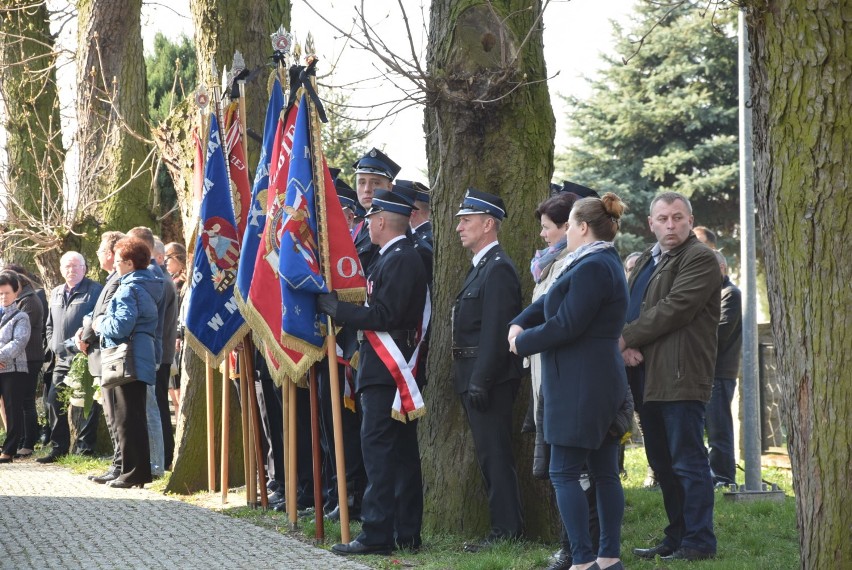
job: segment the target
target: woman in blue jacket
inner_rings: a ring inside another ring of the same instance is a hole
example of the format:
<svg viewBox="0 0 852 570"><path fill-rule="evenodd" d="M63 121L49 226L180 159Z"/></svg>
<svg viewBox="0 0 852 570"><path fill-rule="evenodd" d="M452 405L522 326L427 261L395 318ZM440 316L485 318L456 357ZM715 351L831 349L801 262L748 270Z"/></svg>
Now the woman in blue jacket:
<svg viewBox="0 0 852 570"><path fill-rule="evenodd" d="M28 369L27 365L26 350L31 331L28 315L17 308L15 302L20 287L17 274L11 271L1 271L0 276L0 389L6 412L6 438L0 454L0 463L11 463L16 452L23 433L23 401Z"/></svg>
<svg viewBox="0 0 852 570"><path fill-rule="evenodd" d="M120 277L119 286L109 304L107 311L92 324L99 337L102 349L129 342L131 346L131 369L136 380L113 388L105 388L103 398L113 397L116 435L121 453L121 475L107 484L119 488L141 487L152 480L146 414L147 386L155 384L157 364L155 354L155 338L158 322L157 302L163 293L164 281L147 270L152 255L147 244L138 238L129 237L117 241L114 250L114 266Z"/></svg>
<svg viewBox="0 0 852 570"><path fill-rule="evenodd" d="M586 198L575 202L568 220L566 269L556 280L546 295L531 305L512 321L509 332L510 349L521 357L541 353L545 441L551 445L550 477L555 490L560 513L570 539L574 569L620 569L620 532L624 509L624 499L618 468L618 438L609 433L626 396L627 384L618 342L625 320L628 301L626 282L620 259L612 243L625 207L616 195L607 192L602 198ZM589 529L589 509L579 478L586 463L597 486L597 506L600 522L600 546L597 554L593 552Z"/></svg>

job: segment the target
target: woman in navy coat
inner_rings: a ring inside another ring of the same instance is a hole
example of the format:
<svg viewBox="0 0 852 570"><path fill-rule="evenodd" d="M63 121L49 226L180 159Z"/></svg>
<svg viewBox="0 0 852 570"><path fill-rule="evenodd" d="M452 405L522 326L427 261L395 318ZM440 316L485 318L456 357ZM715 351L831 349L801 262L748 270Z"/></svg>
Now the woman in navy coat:
<svg viewBox="0 0 852 570"><path fill-rule="evenodd" d="M570 539L574 568L581 570L605 568L620 569L620 532L624 509L624 498L618 471L618 438L609 434L618 411L625 400L628 388L618 342L625 320L628 301L626 282L620 259L612 243L625 207L616 195L607 192L602 198L585 198L574 203L566 229L569 255L563 272L545 295L526 309L510 324L509 339L511 350L521 356L541 353L544 409L544 436L551 449L550 477L555 490L560 513ZM597 556L592 550L587 502L578 478L587 463L597 486L597 506L601 525L600 546Z"/></svg>

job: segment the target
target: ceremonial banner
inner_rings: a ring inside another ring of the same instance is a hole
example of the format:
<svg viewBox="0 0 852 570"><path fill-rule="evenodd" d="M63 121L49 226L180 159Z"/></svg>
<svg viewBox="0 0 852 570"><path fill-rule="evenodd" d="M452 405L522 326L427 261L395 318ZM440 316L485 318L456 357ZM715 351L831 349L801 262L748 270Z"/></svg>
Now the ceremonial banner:
<svg viewBox="0 0 852 570"><path fill-rule="evenodd" d="M238 344L247 329L245 322L238 308L234 295L240 251L227 170L217 118L213 113L211 119L199 223L186 318L186 337L188 345L201 357L209 354L215 366L222 361L226 353Z"/></svg>
<svg viewBox="0 0 852 570"><path fill-rule="evenodd" d="M238 235L241 242L245 231L253 193L249 180L249 176L241 133L241 119L239 115L238 102L234 102L229 105L225 119L226 129L225 148L228 161L235 218L237 223Z"/></svg>
<svg viewBox="0 0 852 570"><path fill-rule="evenodd" d="M242 237L240 261L237 282L237 296L240 306L249 321L248 315L253 310L245 308L253 276L258 248L261 241L266 220L268 188L269 184L270 162L273 155L273 148L284 103L284 97L280 82L275 78L266 114L261 152L256 170L246 227Z"/></svg>

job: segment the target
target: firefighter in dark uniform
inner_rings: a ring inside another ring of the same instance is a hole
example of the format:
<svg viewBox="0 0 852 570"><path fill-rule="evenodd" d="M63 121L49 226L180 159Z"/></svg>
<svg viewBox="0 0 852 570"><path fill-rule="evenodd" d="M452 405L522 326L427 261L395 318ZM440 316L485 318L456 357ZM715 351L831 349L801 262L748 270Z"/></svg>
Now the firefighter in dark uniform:
<svg viewBox="0 0 852 570"><path fill-rule="evenodd" d="M430 247L434 248L433 233L433 229L431 221L430 190L424 184L415 181L401 180L397 180L394 186L397 187L407 188L412 194L414 198L414 204L417 209L412 213L410 224L413 235L419 241L425 241Z"/></svg>
<svg viewBox="0 0 852 570"><path fill-rule="evenodd" d="M381 190L372 197L371 208L367 213L371 241L379 247L377 258L367 276L367 306L338 302L334 293L318 296L318 308L341 323L357 327L360 331L359 367L356 379L356 387L362 411L361 442L368 483L361 508L362 532L351 543L334 545L332 551L340 555L388 553L395 548L420 548L423 505L422 477L415 418L403 423L391 415L398 388L393 373L400 374L403 368L387 356L395 352L407 362L412 359L419 342L418 335L426 299L426 273L418 254L405 234L413 204L400 195Z"/></svg>
<svg viewBox="0 0 852 570"><path fill-rule="evenodd" d="M463 246L474 254L472 266L456 299L453 311L453 331L454 389L461 397L474 440L477 457L484 479L491 517L491 531L482 541L465 544L465 551L477 551L498 541L520 537L523 529L523 522L516 466L511 445L513 403L518 391L522 372L520 359L509 352L507 337L509 323L522 309L521 287L515 265L498 244L498 231L506 213L502 199L497 196L469 188L456 215L459 221L456 230Z"/></svg>
<svg viewBox="0 0 852 570"><path fill-rule="evenodd" d="M376 192L381 189L389 191L392 189L392 182L401 168L386 155L374 147L354 164L356 179L356 190L359 202L365 211L371 208L373 197ZM365 275L369 275L379 248L371 241L367 226L366 219L356 226L355 237L355 246Z"/></svg>

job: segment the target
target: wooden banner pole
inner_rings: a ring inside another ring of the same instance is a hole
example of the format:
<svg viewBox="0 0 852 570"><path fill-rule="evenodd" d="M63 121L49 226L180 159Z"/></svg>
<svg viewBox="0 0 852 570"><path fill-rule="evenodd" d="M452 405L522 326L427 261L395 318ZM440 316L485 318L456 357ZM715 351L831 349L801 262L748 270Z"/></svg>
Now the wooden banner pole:
<svg viewBox="0 0 852 570"><path fill-rule="evenodd" d="M213 381L214 370L209 355L205 355L206 369L206 393L207 415L207 442L208 476L208 491L215 492L216 481L215 458L215 440L214 425L215 421L214 412L214 379Z"/></svg>
<svg viewBox="0 0 852 570"><path fill-rule="evenodd" d="M238 362L239 366L238 370L240 399L243 454L244 478L246 489L246 505L253 505L249 493L249 486L250 474L254 472L250 470L249 443L249 431L248 410L247 403L248 401L246 369L244 356L240 350Z"/></svg>
<svg viewBox="0 0 852 570"><path fill-rule="evenodd" d="M229 442L230 408L230 390L231 374L230 357L226 354L222 390L222 442L220 459L221 485L222 505L227 503L229 479Z"/></svg>
<svg viewBox="0 0 852 570"><path fill-rule="evenodd" d="M297 386L293 381L288 379L287 382L289 412L288 413L289 431L288 435L289 439L289 447L288 451L289 457L290 484L287 488L287 511L291 525L295 526L297 522L297 488L298 484L297 463Z"/></svg>
<svg viewBox="0 0 852 570"><path fill-rule="evenodd" d="M310 407L313 474L315 517L315 538L320 541L324 541L324 521L322 483L322 450L320 440L320 413L318 401L318 390L316 364L311 367L309 375Z"/></svg>
<svg viewBox="0 0 852 570"><path fill-rule="evenodd" d="M338 491L338 501L340 517L341 543L350 543L350 523L348 507L348 494L346 474L344 444L343 439L341 395L340 390L339 369L337 364L336 341L332 319L328 318L329 332L327 336L327 358L329 365L329 376L335 449L335 461Z"/></svg>

